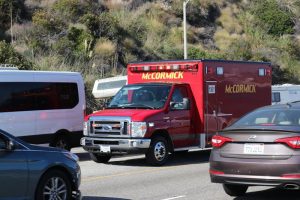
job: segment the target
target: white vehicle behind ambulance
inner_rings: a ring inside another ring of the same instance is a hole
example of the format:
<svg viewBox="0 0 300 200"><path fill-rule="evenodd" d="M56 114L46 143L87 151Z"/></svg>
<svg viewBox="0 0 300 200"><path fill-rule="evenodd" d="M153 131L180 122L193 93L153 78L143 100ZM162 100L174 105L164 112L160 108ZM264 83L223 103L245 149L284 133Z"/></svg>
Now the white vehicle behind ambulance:
<svg viewBox="0 0 300 200"><path fill-rule="evenodd" d="M69 149L79 145L79 141L82 136L85 107L85 102L84 83L81 74L76 72L54 72L36 71L14 70L0 70L0 128L28 142L35 144L45 144L62 148Z"/></svg>

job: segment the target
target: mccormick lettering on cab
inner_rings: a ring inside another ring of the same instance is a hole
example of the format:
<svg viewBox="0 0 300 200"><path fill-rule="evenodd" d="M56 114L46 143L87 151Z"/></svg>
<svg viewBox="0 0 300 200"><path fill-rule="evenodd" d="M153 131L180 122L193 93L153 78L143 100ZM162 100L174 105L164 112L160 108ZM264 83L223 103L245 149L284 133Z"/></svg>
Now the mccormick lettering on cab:
<svg viewBox="0 0 300 200"><path fill-rule="evenodd" d="M143 73L142 75L142 79L145 80L151 80L168 79L181 79L185 78L183 76L183 72L153 72L151 73Z"/></svg>

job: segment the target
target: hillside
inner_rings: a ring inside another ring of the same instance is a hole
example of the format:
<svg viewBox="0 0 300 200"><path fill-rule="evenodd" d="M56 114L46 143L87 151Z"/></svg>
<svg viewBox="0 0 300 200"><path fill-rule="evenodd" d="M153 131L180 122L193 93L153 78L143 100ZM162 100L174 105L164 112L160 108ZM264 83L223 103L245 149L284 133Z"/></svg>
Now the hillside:
<svg viewBox="0 0 300 200"><path fill-rule="evenodd" d="M0 0L0 41L0 63L8 63L15 64L24 69L78 71L83 74L89 94L94 80L103 77L107 77L126 72L124 66L131 61L138 61L168 59L183 59L182 0L23 0ZM187 6L188 52L188 58L209 58L243 60L264 61L272 62L273 68L273 83L299 83L300 71L300 2L293 0L268 0L264 1L254 0L190 0ZM89 106L92 110L95 105L93 99L89 96Z"/></svg>

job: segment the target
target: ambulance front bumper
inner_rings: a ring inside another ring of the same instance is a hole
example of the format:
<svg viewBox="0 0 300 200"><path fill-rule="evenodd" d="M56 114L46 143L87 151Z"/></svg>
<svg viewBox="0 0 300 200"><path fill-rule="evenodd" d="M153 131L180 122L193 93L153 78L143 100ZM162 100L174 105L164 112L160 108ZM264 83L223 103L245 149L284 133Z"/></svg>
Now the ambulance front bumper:
<svg viewBox="0 0 300 200"><path fill-rule="evenodd" d="M99 138L83 137L80 142L83 148L87 151L93 153L114 154L118 154L139 153L145 153L149 147L151 142L151 139L145 139L141 138L135 139L136 138L124 139L125 138L120 139L114 138L116 139L108 138Z"/></svg>

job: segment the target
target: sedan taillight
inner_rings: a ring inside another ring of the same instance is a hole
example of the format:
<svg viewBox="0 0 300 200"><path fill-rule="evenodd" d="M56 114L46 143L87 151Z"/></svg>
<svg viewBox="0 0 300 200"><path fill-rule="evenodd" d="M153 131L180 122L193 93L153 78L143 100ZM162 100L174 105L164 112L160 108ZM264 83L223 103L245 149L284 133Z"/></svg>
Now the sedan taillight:
<svg viewBox="0 0 300 200"><path fill-rule="evenodd" d="M233 139L226 137L225 137L218 135L214 135L212 138L212 146L218 148L222 147L226 142L232 142L233 140Z"/></svg>
<svg viewBox="0 0 300 200"><path fill-rule="evenodd" d="M300 137L298 136L294 136L296 137L291 137L276 139L275 142L279 143L283 143L288 145L290 147L294 149L300 149Z"/></svg>

